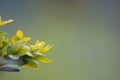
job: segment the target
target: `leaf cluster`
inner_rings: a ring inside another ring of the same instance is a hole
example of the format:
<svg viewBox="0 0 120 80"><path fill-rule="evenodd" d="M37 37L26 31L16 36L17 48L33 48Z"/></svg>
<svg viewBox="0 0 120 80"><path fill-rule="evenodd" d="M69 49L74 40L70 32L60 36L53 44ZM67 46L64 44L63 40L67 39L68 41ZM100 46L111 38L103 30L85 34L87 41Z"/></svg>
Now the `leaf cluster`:
<svg viewBox="0 0 120 80"><path fill-rule="evenodd" d="M19 71L19 69L18 69L20 66L24 66L30 68L39 68L39 63L47 63L52 62L52 60L48 58L47 58L45 53L49 51L53 46L49 45L49 44L47 45L46 46L44 41L40 41L38 40L34 43L36 44L29 44L29 41L32 39L29 37L24 37L23 32L20 30L18 30L15 35L10 38L8 38L5 32L0 32L0 56L3 60L1 64L0 62L1 69L0 67L0 70L13 71L11 70ZM11 64L13 65L15 66L11 66ZM17 66L18 68L14 67Z"/></svg>

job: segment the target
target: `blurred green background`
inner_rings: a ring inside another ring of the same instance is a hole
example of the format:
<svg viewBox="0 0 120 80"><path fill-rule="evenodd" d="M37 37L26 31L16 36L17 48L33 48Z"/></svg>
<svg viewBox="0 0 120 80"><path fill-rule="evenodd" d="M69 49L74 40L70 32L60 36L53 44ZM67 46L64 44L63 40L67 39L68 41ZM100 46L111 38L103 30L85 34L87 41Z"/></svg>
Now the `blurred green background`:
<svg viewBox="0 0 120 80"><path fill-rule="evenodd" d="M40 64L40 69L38 70L29 69L22 67L21 68L21 72L12 72L14 73L6 72L1 72L0 75L0 80L75 80L73 79L80 80L120 80L120 22L119 24L120 18L120 11L119 9L120 5L119 1L115 0L18 0L0 0L0 14L3 18L3 20L6 20L12 18L16 21L3 27L0 27L0 31L4 31L8 32L10 36L15 34L17 30L23 30L25 36L31 36L32 38L31 44L32 43L34 43L38 38L41 42L43 40L55 46L48 53L48 57L54 60L54 62L49 64Z"/></svg>

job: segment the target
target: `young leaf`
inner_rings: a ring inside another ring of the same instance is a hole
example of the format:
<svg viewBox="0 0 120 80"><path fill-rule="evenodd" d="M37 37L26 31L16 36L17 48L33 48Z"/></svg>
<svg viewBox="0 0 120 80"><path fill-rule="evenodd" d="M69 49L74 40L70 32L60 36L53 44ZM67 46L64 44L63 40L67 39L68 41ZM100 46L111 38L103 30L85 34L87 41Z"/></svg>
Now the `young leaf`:
<svg viewBox="0 0 120 80"><path fill-rule="evenodd" d="M25 67L32 68L39 68L38 64L37 64L34 62L28 62L25 66L24 64Z"/></svg>
<svg viewBox="0 0 120 80"><path fill-rule="evenodd" d="M44 63L48 63L52 62L52 60L48 58L44 57L46 56L35 55L34 57L33 55L33 59L35 59L39 61Z"/></svg>
<svg viewBox="0 0 120 80"><path fill-rule="evenodd" d="M48 58L42 56L42 57L39 58L39 61L44 63L48 63L52 62L52 60Z"/></svg>
<svg viewBox="0 0 120 80"><path fill-rule="evenodd" d="M24 48L22 48L19 50L18 51L16 55L18 56L22 56L26 54L28 50Z"/></svg>

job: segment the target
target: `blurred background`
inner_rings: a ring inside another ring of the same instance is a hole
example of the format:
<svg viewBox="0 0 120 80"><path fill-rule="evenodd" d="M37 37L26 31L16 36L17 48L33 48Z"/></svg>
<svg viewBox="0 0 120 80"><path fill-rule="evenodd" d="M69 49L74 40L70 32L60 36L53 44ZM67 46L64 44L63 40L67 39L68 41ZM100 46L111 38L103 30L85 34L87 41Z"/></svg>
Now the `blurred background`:
<svg viewBox="0 0 120 80"><path fill-rule="evenodd" d="M25 36L29 36L33 38L32 39L31 43L34 43L38 38L41 42L43 40L50 44L54 45L54 47L48 53L48 57L54 60L54 62L49 64L40 64L40 69L37 70L29 69L22 67L21 68L21 72L1 72L0 75L0 80L75 80L73 79L80 80L120 80L120 8L120 1L118 0L0 0L0 14L4 20L12 19L16 20L14 22L3 27L0 27L0 31L4 31L8 32L10 36L15 34L17 30L23 30Z"/></svg>

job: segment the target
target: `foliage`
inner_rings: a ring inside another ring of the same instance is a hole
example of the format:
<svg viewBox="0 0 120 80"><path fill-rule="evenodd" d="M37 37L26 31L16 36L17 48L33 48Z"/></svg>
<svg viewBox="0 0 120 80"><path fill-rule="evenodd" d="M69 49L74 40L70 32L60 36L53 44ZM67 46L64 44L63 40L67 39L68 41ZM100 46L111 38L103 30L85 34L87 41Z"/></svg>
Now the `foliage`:
<svg viewBox="0 0 120 80"><path fill-rule="evenodd" d="M52 60L48 58L47 58L45 53L49 51L53 46L48 44L49 45L45 45L45 41L41 41L37 40L34 44L29 44L29 41L32 39L29 37L24 37L24 35L22 31L23 30L18 30L15 35L10 38L8 38L7 34L4 32L0 32L0 58L2 59L0 63L0 68L1 66L0 70L5 71L19 71L19 66L24 66L30 68L39 68L39 64L40 62L44 63L48 63L53 61ZM1 16L0 19L0 26L2 26L9 23L13 22L13 20L3 21L1 20Z"/></svg>

